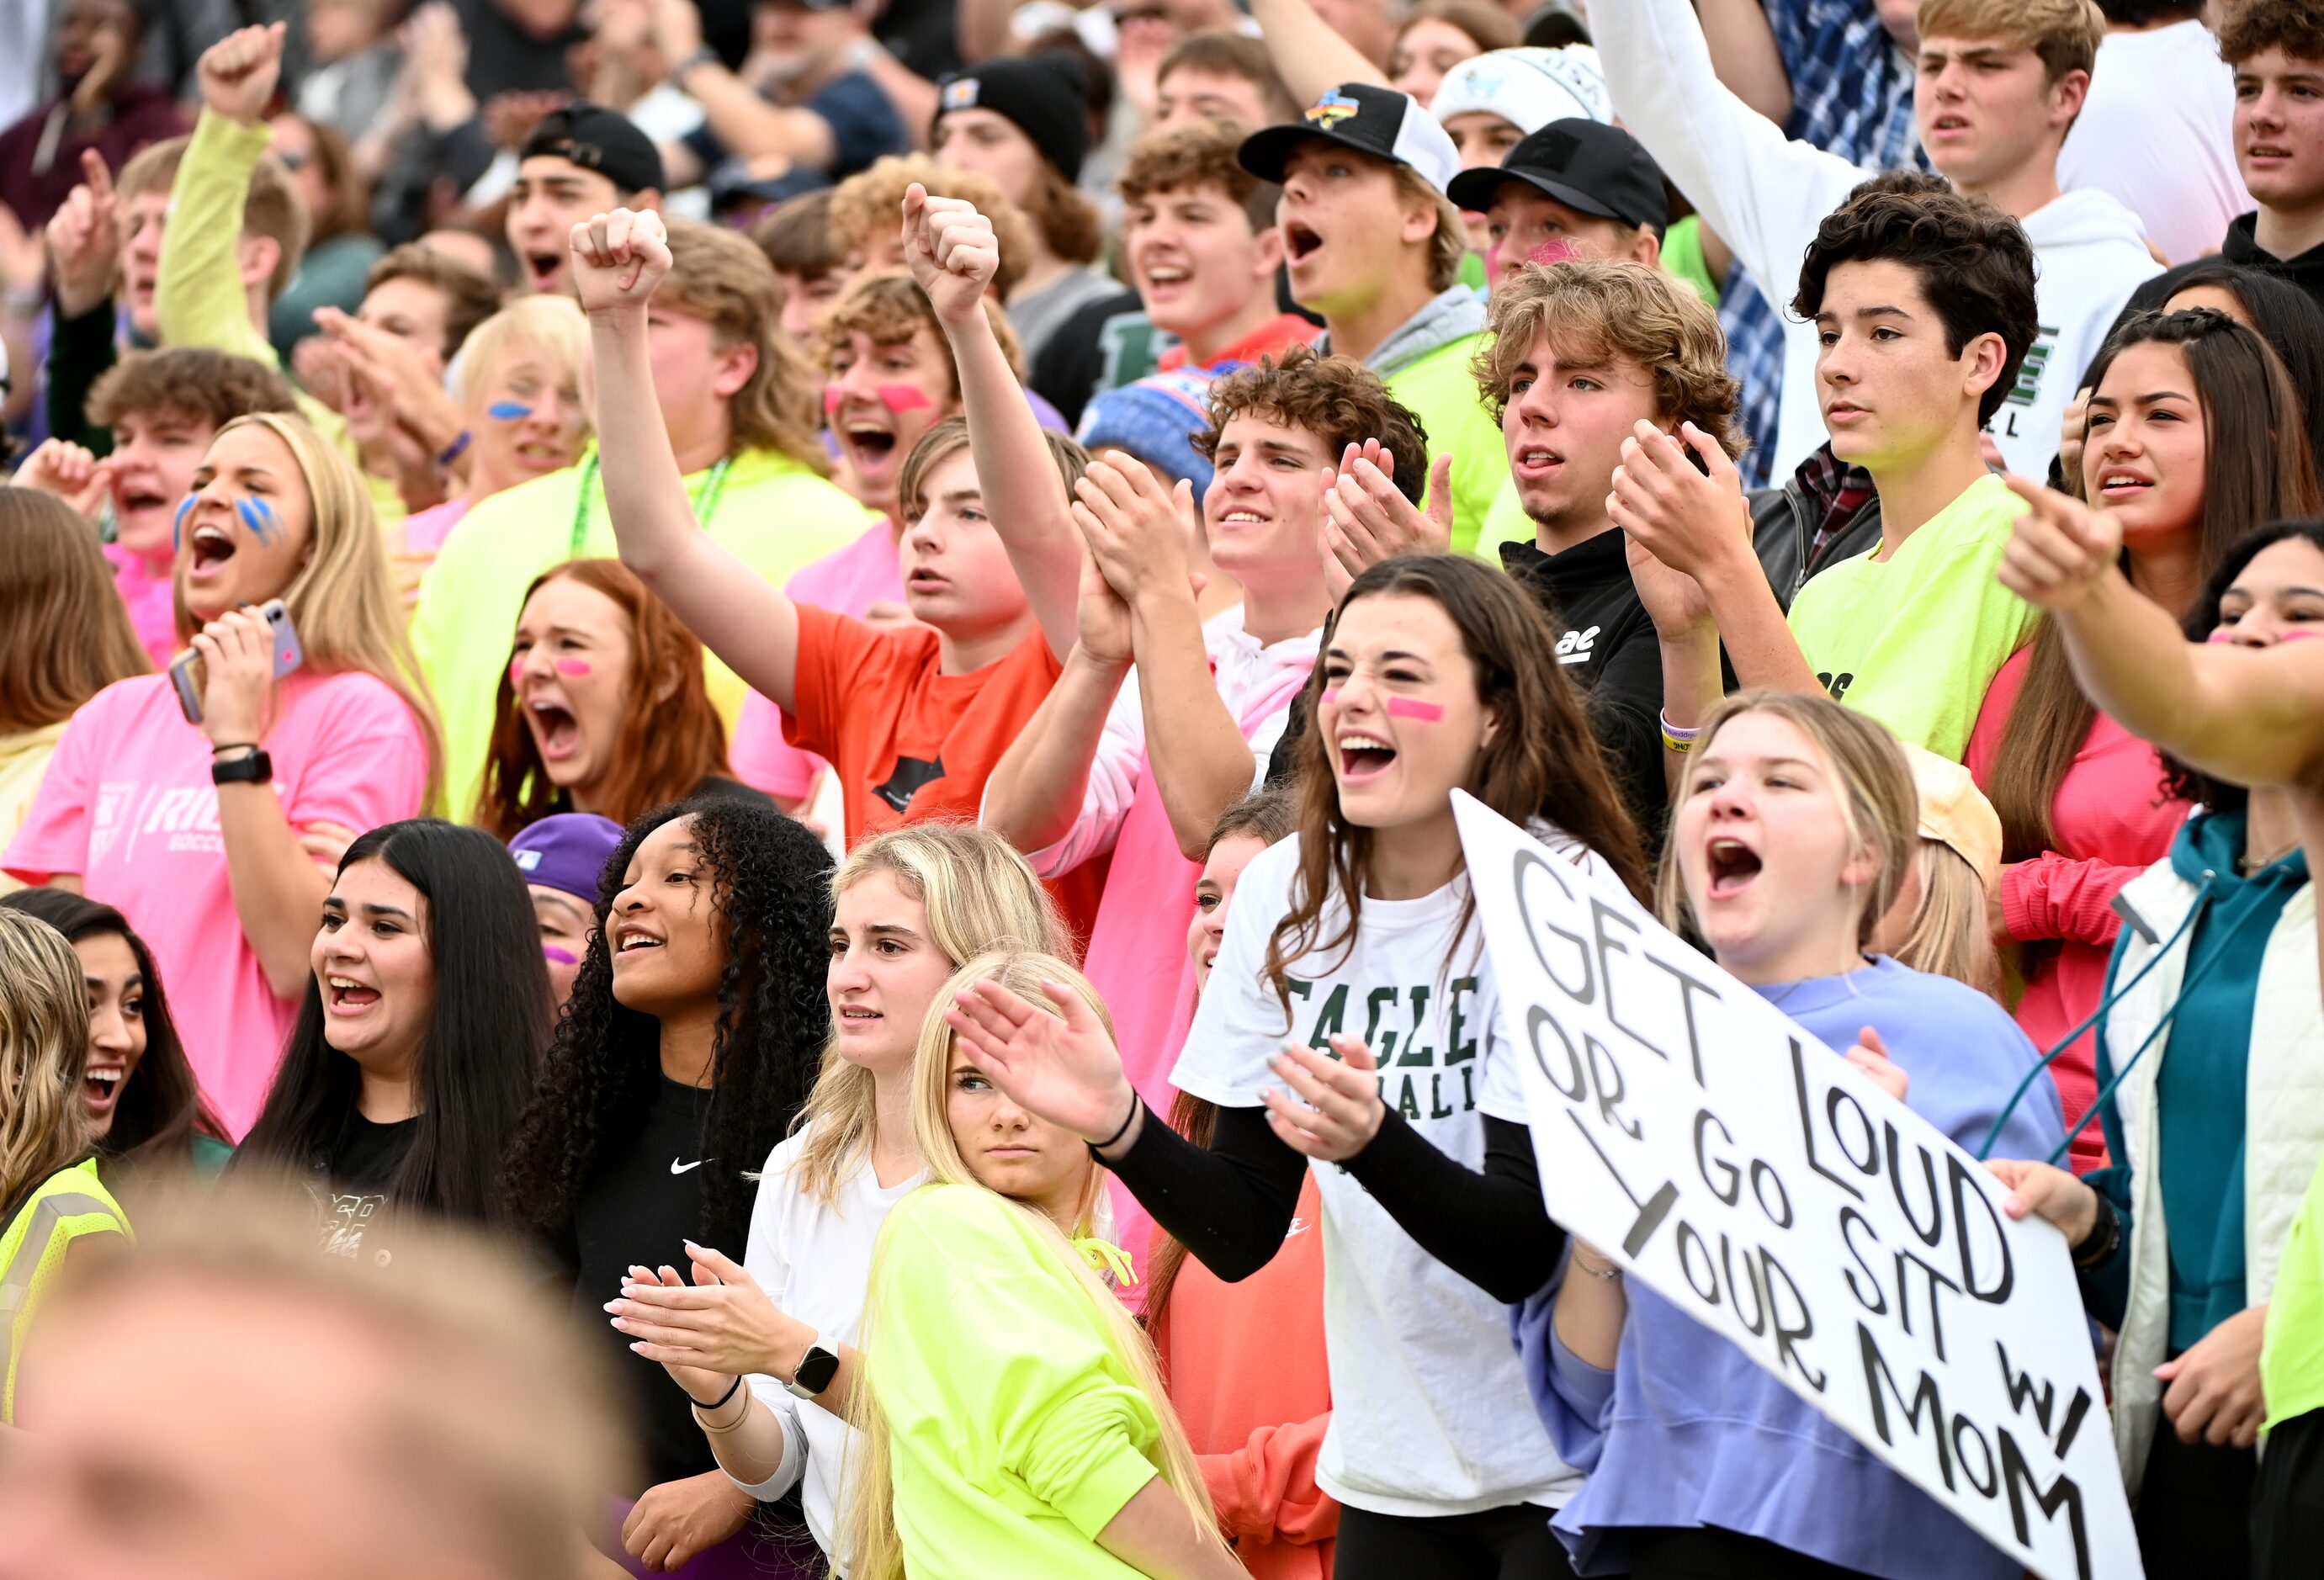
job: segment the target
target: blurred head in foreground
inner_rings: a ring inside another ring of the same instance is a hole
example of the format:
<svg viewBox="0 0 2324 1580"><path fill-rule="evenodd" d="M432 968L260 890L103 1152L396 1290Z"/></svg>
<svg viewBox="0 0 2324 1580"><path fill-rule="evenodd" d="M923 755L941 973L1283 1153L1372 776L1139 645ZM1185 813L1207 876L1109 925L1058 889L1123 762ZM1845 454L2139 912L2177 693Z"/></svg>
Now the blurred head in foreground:
<svg viewBox="0 0 2324 1580"><path fill-rule="evenodd" d="M463 1234L415 1231L386 1269L315 1254L310 1212L243 1182L179 1210L142 1214L136 1249L70 1271L34 1324L16 1419L21 1432L0 1456L0 1575L9 1580L564 1580L589 1564L584 1529L601 1516L621 1442L593 1356L574 1346L562 1313L529 1293L514 1252Z"/></svg>

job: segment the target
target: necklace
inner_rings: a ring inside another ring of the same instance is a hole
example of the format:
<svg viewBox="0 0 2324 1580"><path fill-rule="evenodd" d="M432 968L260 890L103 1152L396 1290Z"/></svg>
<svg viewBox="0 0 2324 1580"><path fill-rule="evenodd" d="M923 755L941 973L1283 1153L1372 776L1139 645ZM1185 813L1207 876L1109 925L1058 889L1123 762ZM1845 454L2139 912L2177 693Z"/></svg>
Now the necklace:
<svg viewBox="0 0 2324 1580"><path fill-rule="evenodd" d="M592 493L597 483L600 462L599 455L594 450L583 464L576 502L570 532L569 557L582 557L586 536ZM715 516L732 463L732 456L722 456L713 466L698 490L689 494L689 501L697 527L706 528Z"/></svg>
<svg viewBox="0 0 2324 1580"><path fill-rule="evenodd" d="M2297 848L2300 841L2295 838L2270 853L2262 854L2247 851L2237 858L2236 867L2239 875L2246 877L2269 867L2282 859Z"/></svg>

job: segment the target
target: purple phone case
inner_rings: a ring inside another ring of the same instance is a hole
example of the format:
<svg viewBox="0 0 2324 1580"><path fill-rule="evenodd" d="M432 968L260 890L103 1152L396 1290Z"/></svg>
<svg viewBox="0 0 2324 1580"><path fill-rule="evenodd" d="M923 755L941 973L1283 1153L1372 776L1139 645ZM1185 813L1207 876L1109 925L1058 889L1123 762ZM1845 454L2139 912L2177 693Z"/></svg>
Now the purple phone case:
<svg viewBox="0 0 2324 1580"><path fill-rule="evenodd" d="M301 666L304 653L286 607L278 600L271 600L257 611L270 625L272 636L272 676L279 679ZM190 672L198 656L189 649L172 660L168 671L185 718L191 724L199 725L204 718L200 700Z"/></svg>

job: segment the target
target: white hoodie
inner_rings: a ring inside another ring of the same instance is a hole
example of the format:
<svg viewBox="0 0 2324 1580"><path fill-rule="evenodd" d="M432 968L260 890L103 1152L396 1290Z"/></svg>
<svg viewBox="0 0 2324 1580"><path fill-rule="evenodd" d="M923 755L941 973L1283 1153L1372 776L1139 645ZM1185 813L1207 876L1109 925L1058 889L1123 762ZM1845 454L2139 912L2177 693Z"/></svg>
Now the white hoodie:
<svg viewBox="0 0 2324 1580"><path fill-rule="evenodd" d="M1785 328L1784 381L1771 476L1782 480L1827 436L1817 396L1815 326L1789 314L1803 255L1822 219L1874 172L1784 134L1720 83L1691 0L1594 0L1590 19L1616 115L1777 306ZM2145 247L2142 225L2132 212L2103 191L2068 192L2022 222L2036 254L2040 334L1990 428L2010 468L2039 479L2057 449L2061 421L2083 371L2134 288L2162 271Z"/></svg>

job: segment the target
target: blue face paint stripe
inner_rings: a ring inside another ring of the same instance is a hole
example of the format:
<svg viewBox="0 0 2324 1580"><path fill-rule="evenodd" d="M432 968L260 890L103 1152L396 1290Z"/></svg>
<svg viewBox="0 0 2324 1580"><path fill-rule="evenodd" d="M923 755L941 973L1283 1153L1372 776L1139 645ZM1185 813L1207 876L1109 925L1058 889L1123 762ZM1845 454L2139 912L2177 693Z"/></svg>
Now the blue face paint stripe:
<svg viewBox="0 0 2324 1580"><path fill-rule="evenodd" d="M173 522L173 554L181 550L184 520L196 503L196 496L189 494L177 509Z"/></svg>
<svg viewBox="0 0 2324 1580"><path fill-rule="evenodd" d="M263 546L271 546L280 529L271 509L264 500L246 497L237 501L237 511L244 523L256 536Z"/></svg>
<svg viewBox="0 0 2324 1580"><path fill-rule="evenodd" d="M487 415L494 419L503 421L518 421L530 418L533 413L533 407L523 403L505 400L494 402L487 407Z"/></svg>

